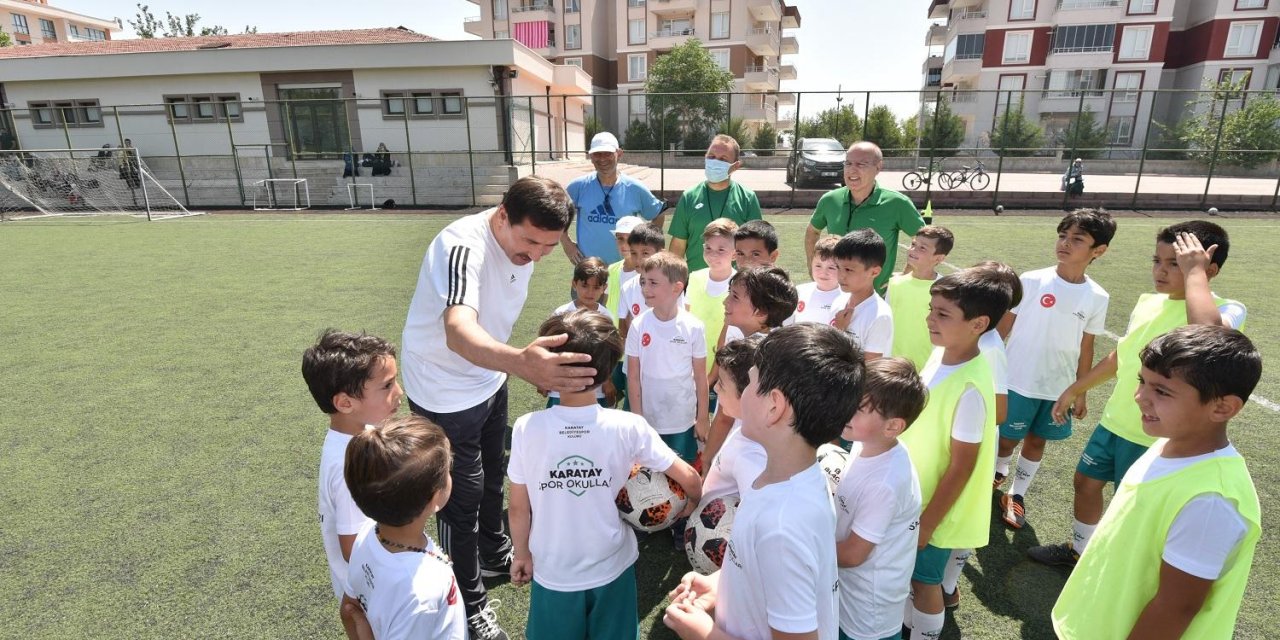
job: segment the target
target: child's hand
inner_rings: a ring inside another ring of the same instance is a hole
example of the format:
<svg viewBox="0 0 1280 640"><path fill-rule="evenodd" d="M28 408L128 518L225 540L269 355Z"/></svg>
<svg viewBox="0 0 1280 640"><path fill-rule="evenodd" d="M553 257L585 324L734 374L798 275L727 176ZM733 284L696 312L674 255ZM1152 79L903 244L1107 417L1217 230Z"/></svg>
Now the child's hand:
<svg viewBox="0 0 1280 640"><path fill-rule="evenodd" d="M510 570L512 583L518 585L522 586L530 582L533 574L533 561L531 556L523 556L516 555L512 561Z"/></svg>
<svg viewBox="0 0 1280 640"><path fill-rule="evenodd" d="M687 602L705 611L709 611L714 608L716 597L717 579L714 574L710 576L705 576L695 572L688 572L683 576L679 585L668 594L673 603Z"/></svg>
<svg viewBox="0 0 1280 640"><path fill-rule="evenodd" d="M1218 248L1217 244L1205 249L1202 245L1198 237L1190 233L1183 232L1178 234L1174 241L1174 247L1177 264L1184 275L1197 270L1207 270L1213 255Z"/></svg>
<svg viewBox="0 0 1280 640"><path fill-rule="evenodd" d="M696 440L705 443L710 434L710 421L708 416L702 416L696 419L694 427Z"/></svg>
<svg viewBox="0 0 1280 640"><path fill-rule="evenodd" d="M676 602L667 607L663 619L664 624L675 632L682 640L699 639L704 639L709 637L714 627L714 622L710 615L704 610L687 602Z"/></svg>
<svg viewBox="0 0 1280 640"><path fill-rule="evenodd" d="M540 387L536 387L537 392L543 397L547 397L549 392L547 390Z"/></svg>
<svg viewBox="0 0 1280 640"><path fill-rule="evenodd" d="M918 536L917 550L923 550L929 544L938 522L928 522L922 518L919 522L918 532Z"/></svg>
<svg viewBox="0 0 1280 640"><path fill-rule="evenodd" d="M1055 424L1065 424L1067 420L1067 413L1069 409L1073 407L1077 401L1083 402L1084 394L1077 392L1073 384L1067 388L1060 396L1051 409L1051 416Z"/></svg>
<svg viewBox="0 0 1280 640"><path fill-rule="evenodd" d="M854 309L850 308L844 308L837 312L831 323L834 327L843 331L847 329L851 321Z"/></svg>
<svg viewBox="0 0 1280 640"><path fill-rule="evenodd" d="M1083 419L1087 414L1087 409L1086 394L1080 394L1075 400L1073 405L1072 416L1078 420Z"/></svg>
<svg viewBox="0 0 1280 640"><path fill-rule="evenodd" d="M603 391L605 401L608 407L614 407L617 403L618 399L618 395L616 387L611 381L606 380L602 386L602 393Z"/></svg>

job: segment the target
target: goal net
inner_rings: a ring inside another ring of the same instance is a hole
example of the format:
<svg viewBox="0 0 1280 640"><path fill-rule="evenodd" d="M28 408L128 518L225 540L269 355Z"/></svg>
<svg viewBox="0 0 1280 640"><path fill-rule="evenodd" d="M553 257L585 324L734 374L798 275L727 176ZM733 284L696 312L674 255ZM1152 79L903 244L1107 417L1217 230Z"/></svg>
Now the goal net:
<svg viewBox="0 0 1280 640"><path fill-rule="evenodd" d="M94 149L21 150L0 155L0 216L0 220L16 220L60 216L117 215L145 216L149 220L160 220L201 214L187 210L157 179L133 148Z"/></svg>

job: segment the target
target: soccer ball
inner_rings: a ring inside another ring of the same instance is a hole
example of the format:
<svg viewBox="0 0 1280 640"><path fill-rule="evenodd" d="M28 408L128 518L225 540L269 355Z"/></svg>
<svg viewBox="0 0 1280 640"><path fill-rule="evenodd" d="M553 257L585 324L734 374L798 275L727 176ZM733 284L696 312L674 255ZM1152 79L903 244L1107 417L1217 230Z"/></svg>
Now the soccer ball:
<svg viewBox="0 0 1280 640"><path fill-rule="evenodd" d="M995 208L995 212L998 214L1004 211L1004 209L1003 205L997 205Z"/></svg>
<svg viewBox="0 0 1280 640"><path fill-rule="evenodd" d="M652 532L670 527L677 515L686 508L687 498L684 488L661 472L637 465L632 468L629 478L616 496L615 501L623 520L639 531Z"/></svg>
<svg viewBox="0 0 1280 640"><path fill-rule="evenodd" d="M848 464L849 454L840 446L828 443L818 448L817 453L817 460L826 477L830 491L834 495L839 485L843 473Z"/></svg>
<svg viewBox="0 0 1280 640"><path fill-rule="evenodd" d="M1219 211L1216 207L1212 207L1208 209L1208 214L1212 216L1214 216L1218 215Z"/></svg>
<svg viewBox="0 0 1280 640"><path fill-rule="evenodd" d="M688 522L685 532L685 548L691 567L696 571L705 575L712 573L721 567L727 548L733 523L740 499L737 495L729 495L708 501Z"/></svg>

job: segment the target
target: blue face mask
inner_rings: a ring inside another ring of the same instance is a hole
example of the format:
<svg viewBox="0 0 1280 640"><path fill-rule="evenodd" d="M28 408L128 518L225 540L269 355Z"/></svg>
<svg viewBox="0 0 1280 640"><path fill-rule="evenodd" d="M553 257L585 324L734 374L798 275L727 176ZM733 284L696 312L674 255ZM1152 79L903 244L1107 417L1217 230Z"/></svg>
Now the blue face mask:
<svg viewBox="0 0 1280 640"><path fill-rule="evenodd" d="M715 183L723 182L729 179L730 171L732 164L721 160L710 158L705 159L705 173L707 181Z"/></svg>

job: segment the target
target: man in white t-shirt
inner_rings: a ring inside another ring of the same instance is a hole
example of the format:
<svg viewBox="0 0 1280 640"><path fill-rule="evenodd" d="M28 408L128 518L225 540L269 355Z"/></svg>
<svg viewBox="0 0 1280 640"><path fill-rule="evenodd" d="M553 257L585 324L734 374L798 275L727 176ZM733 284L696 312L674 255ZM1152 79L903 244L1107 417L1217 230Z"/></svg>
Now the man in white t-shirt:
<svg viewBox="0 0 1280 640"><path fill-rule="evenodd" d="M451 223L434 238L426 253L404 329L404 379L411 410L441 426L452 442L454 494L437 519L441 542L451 558L466 608L473 640L506 640L489 605L481 577L504 575L509 571L511 544L502 520L503 502L504 441L507 428L507 375L515 375L544 390L578 391L590 384L595 372L589 367L572 365L590 361L588 355L551 352L547 349L563 344L565 336L542 337L522 349L506 345L526 298L534 263L553 251L575 214L572 201L560 186L545 178L527 177L514 182L499 208L468 216Z"/></svg>

